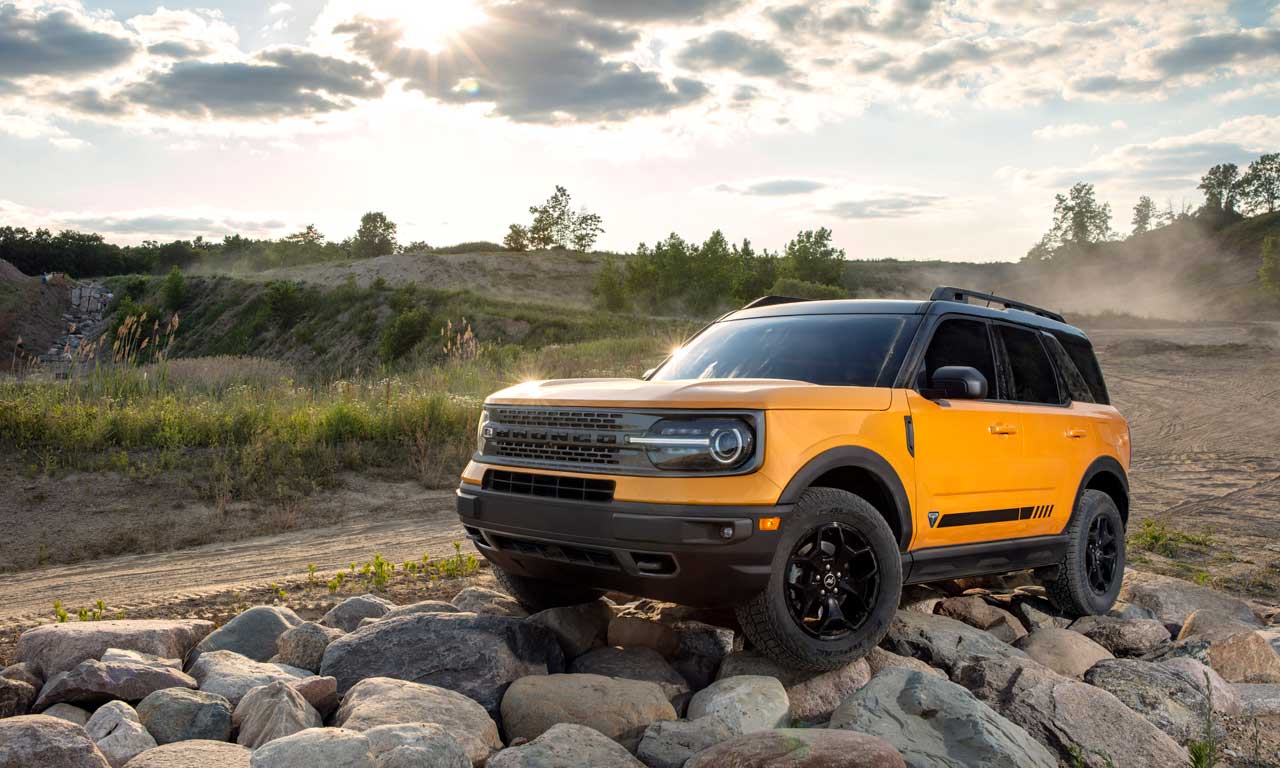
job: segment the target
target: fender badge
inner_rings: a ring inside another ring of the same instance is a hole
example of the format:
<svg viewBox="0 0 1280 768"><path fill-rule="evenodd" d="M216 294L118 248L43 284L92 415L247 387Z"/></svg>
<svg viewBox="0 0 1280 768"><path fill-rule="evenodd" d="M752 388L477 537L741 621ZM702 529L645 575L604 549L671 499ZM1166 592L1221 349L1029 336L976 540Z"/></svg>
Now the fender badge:
<svg viewBox="0 0 1280 768"><path fill-rule="evenodd" d="M928 516L929 524L931 528L935 527L936 523L940 516L940 513L937 511L929 511Z"/></svg>

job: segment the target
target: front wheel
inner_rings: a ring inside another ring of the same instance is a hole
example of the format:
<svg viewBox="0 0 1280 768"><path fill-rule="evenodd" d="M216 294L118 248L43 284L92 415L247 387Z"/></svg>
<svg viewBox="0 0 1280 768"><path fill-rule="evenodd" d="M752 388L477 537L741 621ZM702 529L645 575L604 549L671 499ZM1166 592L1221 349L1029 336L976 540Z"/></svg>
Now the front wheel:
<svg viewBox="0 0 1280 768"><path fill-rule="evenodd" d="M833 670L867 654L883 639L895 614L902 586L901 561L896 539L882 515L867 501L851 493L832 488L810 488L786 518L774 557L768 588L735 610L746 635L759 651L786 667L819 671Z"/></svg>
<svg viewBox="0 0 1280 768"><path fill-rule="evenodd" d="M1105 492L1089 489L1082 494L1077 508L1066 530L1067 546L1054 578L1044 583L1049 598L1056 608L1069 615L1076 616L1103 614L1112 607L1121 589L1125 562L1125 534L1123 520L1113 499Z"/></svg>

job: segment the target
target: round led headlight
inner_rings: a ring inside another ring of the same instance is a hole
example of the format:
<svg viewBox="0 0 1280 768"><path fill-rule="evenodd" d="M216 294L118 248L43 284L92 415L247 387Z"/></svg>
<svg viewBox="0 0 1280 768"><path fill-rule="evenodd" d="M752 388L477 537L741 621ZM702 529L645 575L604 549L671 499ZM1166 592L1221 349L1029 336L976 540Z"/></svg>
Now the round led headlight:
<svg viewBox="0 0 1280 768"><path fill-rule="evenodd" d="M737 427L717 428L710 433L709 440L709 449L712 458L723 466L730 467L739 464L746 450L749 439L743 430Z"/></svg>
<svg viewBox="0 0 1280 768"><path fill-rule="evenodd" d="M650 461L656 468L673 471L711 471L736 469L747 463L753 455L755 445L752 427L742 418L718 417L696 417L668 418L656 422L644 436L628 437L628 443L642 445Z"/></svg>

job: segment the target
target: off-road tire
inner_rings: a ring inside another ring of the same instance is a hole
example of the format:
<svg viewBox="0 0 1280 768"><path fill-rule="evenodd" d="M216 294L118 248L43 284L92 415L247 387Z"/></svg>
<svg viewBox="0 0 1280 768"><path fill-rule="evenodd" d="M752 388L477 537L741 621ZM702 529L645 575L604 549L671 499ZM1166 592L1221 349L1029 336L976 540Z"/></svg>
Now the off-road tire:
<svg viewBox="0 0 1280 768"><path fill-rule="evenodd" d="M809 488L785 518L773 559L769 583L765 590L734 610L746 636L757 650L788 668L821 671L836 669L866 655L883 639L896 612L902 588L901 558L897 541L883 516L866 500L852 493L832 488ZM862 626L837 640L823 640L805 633L789 613L785 591L787 565L793 550L802 537L828 523L838 523L853 529L862 536L874 554L880 579L879 588Z"/></svg>
<svg viewBox="0 0 1280 768"><path fill-rule="evenodd" d="M1065 533L1068 539L1064 556L1057 566L1055 577L1043 581L1049 599L1058 610L1070 616L1096 615L1106 613L1113 605L1121 589L1125 564L1125 533L1123 520L1113 499L1105 492L1090 489L1083 492ZM1101 592L1091 587L1087 571L1090 529L1099 517L1108 518L1117 544L1117 554L1109 587Z"/></svg>
<svg viewBox="0 0 1280 768"><path fill-rule="evenodd" d="M575 605L590 602L604 594L602 590L562 584L508 573L496 565L492 570L500 589L513 597L527 610L532 613L555 607Z"/></svg>

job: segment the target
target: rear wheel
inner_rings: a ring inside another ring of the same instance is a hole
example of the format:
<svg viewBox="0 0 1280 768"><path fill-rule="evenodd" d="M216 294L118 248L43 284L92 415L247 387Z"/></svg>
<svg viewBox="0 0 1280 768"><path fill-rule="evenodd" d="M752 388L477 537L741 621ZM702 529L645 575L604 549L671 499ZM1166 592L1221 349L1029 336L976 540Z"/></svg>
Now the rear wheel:
<svg viewBox="0 0 1280 768"><path fill-rule="evenodd" d="M1103 614L1112 607L1121 589L1125 562L1125 541L1123 520L1113 499L1101 490L1086 490L1081 496L1078 506L1066 531L1068 539L1066 551L1056 570L1055 578L1044 581L1048 596L1055 607L1067 614L1077 616Z"/></svg>
<svg viewBox="0 0 1280 768"><path fill-rule="evenodd" d="M735 610L745 633L758 650L787 667L820 671L835 669L866 654L882 640L895 613L901 590L901 560L894 534L878 511L863 498L838 489L814 488L807 490L784 523L766 590Z"/></svg>
<svg viewBox="0 0 1280 768"><path fill-rule="evenodd" d="M526 609L532 613L549 608L587 603L601 596L604 591L585 587L564 585L554 582L511 574L496 566L493 569L494 576L502 590L513 597Z"/></svg>

